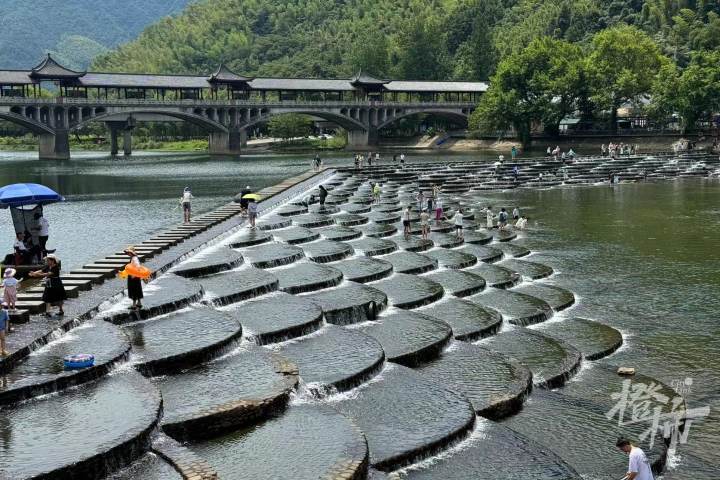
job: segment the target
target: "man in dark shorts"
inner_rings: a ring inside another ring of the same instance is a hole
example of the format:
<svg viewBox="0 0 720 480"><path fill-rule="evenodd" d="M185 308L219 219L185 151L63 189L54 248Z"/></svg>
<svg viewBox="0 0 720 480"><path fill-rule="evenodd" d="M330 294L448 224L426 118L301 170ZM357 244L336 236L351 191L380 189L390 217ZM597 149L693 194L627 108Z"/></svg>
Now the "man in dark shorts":
<svg viewBox="0 0 720 480"><path fill-rule="evenodd" d="M410 224L411 214L411 210L412 208L409 204L406 209L403 213L403 219L404 235L405 237L409 237L411 233Z"/></svg>
<svg viewBox="0 0 720 480"><path fill-rule="evenodd" d="M505 230L507 225L508 220L508 216L507 212L505 208L501 208L501 210L498 216L498 229L501 230Z"/></svg>

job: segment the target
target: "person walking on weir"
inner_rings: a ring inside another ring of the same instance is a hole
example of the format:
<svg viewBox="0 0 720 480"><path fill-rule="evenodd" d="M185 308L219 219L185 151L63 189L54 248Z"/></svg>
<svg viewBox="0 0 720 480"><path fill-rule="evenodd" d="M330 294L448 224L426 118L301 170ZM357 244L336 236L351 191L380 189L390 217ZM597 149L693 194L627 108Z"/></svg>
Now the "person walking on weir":
<svg viewBox="0 0 720 480"><path fill-rule="evenodd" d="M427 240L430 228L429 223L430 216L427 209L423 209L422 213L420 214L421 234L423 240Z"/></svg>
<svg viewBox="0 0 720 480"><path fill-rule="evenodd" d="M412 206L408 205L403 213L403 226L404 230L403 234L406 239L410 236L411 231L410 226L411 212Z"/></svg>
<svg viewBox="0 0 720 480"><path fill-rule="evenodd" d="M191 201L194 197L191 192L191 188L186 186L180 199L180 203L182 207L184 216L184 223L189 223L191 218Z"/></svg>
<svg viewBox="0 0 720 480"><path fill-rule="evenodd" d="M141 278L129 275L127 277L127 284L128 296L132 301L131 310L138 310L142 309L142 299L144 298ZM130 246L123 251L130 257L129 263L135 267L140 267L140 261L134 247Z"/></svg>
<svg viewBox="0 0 720 480"><path fill-rule="evenodd" d="M458 238L463 238L463 214L462 209L458 209L458 210L453 217L453 221L455 230L455 233Z"/></svg>
<svg viewBox="0 0 720 480"><path fill-rule="evenodd" d="M256 226L256 221L258 209L258 205L255 198L251 198L248 207L248 219L250 223L250 228L255 230Z"/></svg>
<svg viewBox="0 0 720 480"><path fill-rule="evenodd" d="M443 216L443 205L442 200L439 196L435 202L435 220L436 224L440 222Z"/></svg>
<svg viewBox="0 0 720 480"><path fill-rule="evenodd" d="M501 230L505 230L508 222L508 216L507 212L505 208L501 208L501 210L498 216L498 229Z"/></svg>
<svg viewBox="0 0 720 480"><path fill-rule="evenodd" d="M623 480L654 480L649 460L643 450L638 447L633 445L627 438L619 438L616 444L618 448L629 456L629 464L628 471Z"/></svg>
<svg viewBox="0 0 720 480"><path fill-rule="evenodd" d="M373 198L375 204L379 204L380 202L381 190L379 182L376 182L373 186L372 188L372 192Z"/></svg>

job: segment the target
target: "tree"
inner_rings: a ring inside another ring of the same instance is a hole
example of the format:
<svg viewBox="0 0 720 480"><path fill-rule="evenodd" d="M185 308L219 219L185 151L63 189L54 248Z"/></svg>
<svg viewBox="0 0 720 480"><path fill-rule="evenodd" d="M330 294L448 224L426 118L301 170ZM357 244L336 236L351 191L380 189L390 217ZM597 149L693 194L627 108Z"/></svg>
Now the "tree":
<svg viewBox="0 0 720 480"><path fill-rule="evenodd" d="M664 66L655 79L652 94L651 110L656 117L667 116L676 112L680 117L681 123L684 133L693 128L698 120L709 117L720 109L720 51L702 51L694 53L688 67L681 72L673 65Z"/></svg>
<svg viewBox="0 0 720 480"><path fill-rule="evenodd" d="M610 112L610 128L614 133L617 129L617 110L624 103L637 100L650 92L655 74L669 61L661 53L656 43L646 34L634 27L626 25L619 25L599 32L593 38L590 52L587 63L587 69L591 86L592 99L596 106Z"/></svg>
<svg viewBox="0 0 720 480"><path fill-rule="evenodd" d="M396 39L396 48L394 69L396 78L419 80L443 80L449 77L449 70L450 59L446 48L445 37L442 27L437 18L427 15L418 15L410 19L406 26L401 30Z"/></svg>
<svg viewBox="0 0 720 480"><path fill-rule="evenodd" d="M269 132L272 137L279 138L285 141L295 138L308 136L312 131L312 120L307 116L296 114L285 114L272 117L268 123Z"/></svg>
<svg viewBox="0 0 720 480"><path fill-rule="evenodd" d="M371 34L364 33L364 37L362 42L356 42L351 53L351 62L353 73L361 70L377 77L386 77L389 73L389 47L386 35L377 29L373 29Z"/></svg>
<svg viewBox="0 0 720 480"><path fill-rule="evenodd" d="M498 66L497 71L491 78L490 86L470 120L471 128L487 131L506 130L512 126L525 147L529 146L531 130L534 124L542 124L548 133L558 134L560 120L576 109L579 94L582 90L583 74L582 52L580 48L566 41L543 37L532 41L526 48L503 59Z"/></svg>

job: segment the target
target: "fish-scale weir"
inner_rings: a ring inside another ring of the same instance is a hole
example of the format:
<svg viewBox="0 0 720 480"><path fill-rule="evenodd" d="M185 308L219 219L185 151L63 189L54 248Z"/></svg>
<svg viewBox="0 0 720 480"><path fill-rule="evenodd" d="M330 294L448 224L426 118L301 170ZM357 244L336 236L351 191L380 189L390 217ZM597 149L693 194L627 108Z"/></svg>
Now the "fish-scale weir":
<svg viewBox="0 0 720 480"><path fill-rule="evenodd" d="M148 285L142 312L127 311L124 299L99 313L93 320L58 337L10 370L0 392L1 413L11 422L0 422L0 439L11 438L0 452L0 464L18 478L59 471L57 478L174 479L181 470L185 478L313 478L346 479L385 478L576 478L621 468L616 456L604 463L588 456L575 447L593 433L608 444L617 431L600 424L599 412L608 406L593 399L616 388L621 381L610 364L592 365L575 379L580 364L610 355L623 343L621 333L598 321L551 316L578 300L571 290L544 283L555 267L524 259L530 249L515 243L518 233L477 228L485 223L476 199L488 189L508 188L509 182L488 182L489 169L473 163L418 168L409 164L404 172L391 167L364 172L339 171L324 179L331 193L326 206L304 205L290 196L262 213L256 230L234 228L215 244L196 252ZM414 205L417 188L429 190L433 182L440 183L447 214L462 207L465 215L464 239L452 234L452 223L432 221L429 241L418 237L418 211L413 211L410 237L398 232L403 208ZM28 426L37 409L56 410L55 404L67 409L70 429L84 427L89 434L86 452L54 445L55 424ZM96 370L64 371L58 363L63 354L83 351L96 354ZM170 456L152 442L167 435L184 442ZM383 183L380 203L372 202L370 180ZM664 464L664 450L649 450L655 466ZM49 453L33 466L26 452ZM549 412L568 411L568 417L554 423ZM552 443L548 430L574 443ZM121 400L128 409L102 409Z"/></svg>

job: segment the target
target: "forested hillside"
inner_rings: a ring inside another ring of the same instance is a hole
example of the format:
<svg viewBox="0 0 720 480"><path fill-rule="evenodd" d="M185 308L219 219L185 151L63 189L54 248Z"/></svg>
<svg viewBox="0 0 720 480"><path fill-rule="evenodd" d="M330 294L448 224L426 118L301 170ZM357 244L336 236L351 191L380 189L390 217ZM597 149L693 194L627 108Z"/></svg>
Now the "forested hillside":
<svg viewBox="0 0 720 480"><path fill-rule="evenodd" d="M502 57L522 49L535 38L546 36L586 44L595 32L622 22L637 26L651 35L665 51L681 64L688 62L691 50L716 46L720 35L719 0L682 1L678 0L285 0L201 0L174 18L164 19L146 29L138 39L98 58L93 67L104 70L127 70L149 72L208 72L223 60L240 73L270 76L347 76L361 67L377 75L418 79L487 79Z"/></svg>
<svg viewBox="0 0 720 480"><path fill-rule="evenodd" d="M60 61L73 68L86 68L95 56L134 38L148 25L166 15L180 11L190 0L3 0L0 5L0 68L27 68L37 63L46 52L53 52Z"/></svg>

